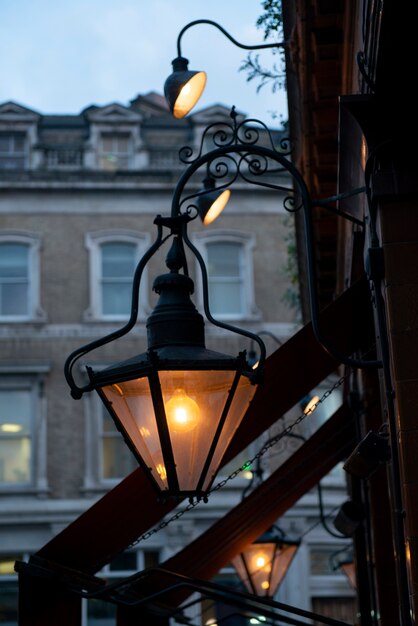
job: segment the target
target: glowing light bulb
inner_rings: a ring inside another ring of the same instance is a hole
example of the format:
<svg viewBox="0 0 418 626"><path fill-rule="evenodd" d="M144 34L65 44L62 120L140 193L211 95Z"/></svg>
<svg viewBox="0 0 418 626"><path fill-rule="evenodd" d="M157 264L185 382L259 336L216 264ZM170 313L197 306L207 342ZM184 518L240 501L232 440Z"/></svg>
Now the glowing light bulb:
<svg viewBox="0 0 418 626"><path fill-rule="evenodd" d="M168 402L165 403L165 408L167 420L170 430L179 433L190 431L195 428L200 418L200 410L198 404L191 398L187 395L183 389L176 389L173 395Z"/></svg>
<svg viewBox="0 0 418 626"><path fill-rule="evenodd" d="M205 86L206 80L206 74L203 72L197 72L181 89L174 104L173 111L174 118L180 119L184 117L194 106L199 99Z"/></svg>
<svg viewBox="0 0 418 626"><path fill-rule="evenodd" d="M181 97L185 97L189 95L191 91L191 87L189 83L188 83L184 85L185 86L181 89L180 96Z"/></svg>
<svg viewBox="0 0 418 626"><path fill-rule="evenodd" d="M225 190L212 204L203 221L205 225L212 223L220 214L223 210L228 202L231 194L231 190Z"/></svg>
<svg viewBox="0 0 418 626"><path fill-rule="evenodd" d="M316 409L320 399L318 395L315 395L308 403L305 407L303 411L304 415L308 415L311 413Z"/></svg>
<svg viewBox="0 0 418 626"><path fill-rule="evenodd" d="M11 423L5 423L1 424L0 429L2 432L11 433L16 433L22 431L22 426L21 424Z"/></svg>
<svg viewBox="0 0 418 626"><path fill-rule="evenodd" d="M266 563L266 560L264 556L260 556L256 558L256 566L259 568L264 567Z"/></svg>
<svg viewBox="0 0 418 626"><path fill-rule="evenodd" d="M262 589L269 589L270 586L268 581L266 580L264 581L262 581L261 585Z"/></svg>

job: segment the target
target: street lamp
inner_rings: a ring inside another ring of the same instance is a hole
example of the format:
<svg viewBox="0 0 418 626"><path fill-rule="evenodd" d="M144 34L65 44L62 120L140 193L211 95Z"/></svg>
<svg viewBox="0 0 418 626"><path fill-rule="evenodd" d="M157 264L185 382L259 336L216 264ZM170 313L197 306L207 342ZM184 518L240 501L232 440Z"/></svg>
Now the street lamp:
<svg viewBox="0 0 418 626"><path fill-rule="evenodd" d="M343 547L345 548L340 549L333 553L330 557L330 564L333 571L341 570L346 577L352 589L357 590L357 583L354 558L352 548Z"/></svg>
<svg viewBox="0 0 418 626"><path fill-rule="evenodd" d="M202 259L187 237L187 224L198 215L192 217L189 211L182 212L176 205L170 217L157 216L154 223L158 226L156 240L138 264L134 277L130 320L123 328L76 350L68 358L65 364L65 375L74 398L79 399L87 391L96 390L125 440L161 497L184 497L206 499L227 447L240 423L261 378L265 356L265 346L261 339L252 333L213 319L209 309L207 272ZM168 271L155 279L153 288L159 296L158 303L147 321L148 351L99 371L87 366L88 384L79 387L73 376L73 368L78 359L97 348L111 342L128 333L137 321L140 282L145 265L168 238L172 241L166 260ZM205 349L204 322L190 299L194 286L188 274L184 243L195 253L201 266L205 315L213 324L246 337L258 343L261 355L260 366L255 370L248 365L245 352L231 356ZM166 228L169 232L163 237Z"/></svg>
<svg viewBox="0 0 418 626"><path fill-rule="evenodd" d="M237 46L243 49L250 50L258 50L268 48L277 48L284 47L285 43L264 44L254 45L246 45L238 42L221 26L212 20L200 19L189 23L180 31L177 41L177 57L172 61L173 71L167 79L164 86L164 93L171 112L175 118L180 119L187 115L192 109L198 101L204 89L206 82L206 73L202 71L193 71L188 69L188 60L182 56L181 49L181 39L186 30L193 26L200 24L208 24L214 26L219 30L231 41Z"/></svg>
<svg viewBox="0 0 418 626"><path fill-rule="evenodd" d="M249 592L259 596L273 597L287 572L300 544L300 540L292 540L286 537L280 528L275 525L233 559L232 563L235 568L240 579Z"/></svg>

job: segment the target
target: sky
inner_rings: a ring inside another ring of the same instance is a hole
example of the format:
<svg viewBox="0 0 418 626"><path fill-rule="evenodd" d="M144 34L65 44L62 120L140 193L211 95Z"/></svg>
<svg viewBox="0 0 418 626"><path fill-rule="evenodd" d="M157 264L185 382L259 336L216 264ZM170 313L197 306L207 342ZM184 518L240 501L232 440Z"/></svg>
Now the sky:
<svg viewBox="0 0 418 626"><path fill-rule="evenodd" d="M210 19L218 22L239 42L252 45L263 42L263 30L255 27L256 20L262 11L260 0L0 0L0 103L12 100L44 114L77 113L91 104L103 105L116 102L126 105L137 95L154 91L162 93L165 79L171 72L171 61L177 54L176 44L178 33L188 22L198 19ZM205 91L195 110L214 104L233 105L250 117L256 117L276 128L288 116L285 92L273 94L268 85L257 94L255 81L247 82L245 73L238 70L247 52L235 46L214 26L198 25L187 30L182 39L182 55L189 59L189 69L207 71L208 79ZM270 66L275 60L271 50L260 51L260 62Z"/></svg>

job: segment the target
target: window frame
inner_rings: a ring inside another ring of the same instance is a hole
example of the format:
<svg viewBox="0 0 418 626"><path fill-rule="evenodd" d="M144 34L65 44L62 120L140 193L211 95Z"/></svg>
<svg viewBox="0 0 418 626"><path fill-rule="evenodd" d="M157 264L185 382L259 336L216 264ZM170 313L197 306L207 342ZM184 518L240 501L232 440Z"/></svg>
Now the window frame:
<svg viewBox="0 0 418 626"><path fill-rule="evenodd" d="M40 306L40 262L41 240L40 235L33 233L24 233L17 231L0 231L0 245L10 243L24 245L28 247L28 313L24 315L2 315L0 310L0 323L12 322L45 321L46 317L45 313Z"/></svg>
<svg viewBox="0 0 418 626"><path fill-rule="evenodd" d="M99 131L97 142L97 156L99 169L107 171L122 171L132 169L134 150L134 138L132 132L128 130L109 129ZM117 139L123 137L127 139L127 149L126 153L113 150L104 150L103 141L105 138L112 139L112 143ZM107 160L108 155L116 156L116 160L115 164ZM121 167L118 162L121 157L127 163Z"/></svg>
<svg viewBox="0 0 418 626"><path fill-rule="evenodd" d="M30 472L29 480L16 483L0 483L0 494L23 493L36 493L40 495L48 492L47 471L47 406L44 391L45 376L50 370L50 366L45 364L29 366L0 365L0 390L7 390L24 389L29 391L32 410L31 419L31 449Z"/></svg>
<svg viewBox="0 0 418 626"><path fill-rule="evenodd" d="M135 245L136 249L135 254L135 266L139 261L150 244L150 234L144 233L121 230L113 230L111 231L100 231L93 233L87 233L85 240L85 245L88 251L89 257L89 299L90 303L88 308L84 314L84 321L105 321L109 322L118 321L127 321L130 316L130 311L126 314L104 314L102 307L102 277L101 262L102 258L101 245L109 243L126 243ZM148 292L148 279L147 268L144 269L141 279L139 298L139 305L138 320L144 320L149 311Z"/></svg>
<svg viewBox="0 0 418 626"><path fill-rule="evenodd" d="M10 129L3 129L3 127L0 131L0 136L9 135L11 139L15 139L16 135L22 136L23 140L23 151L16 151L16 150L8 152L0 151L0 169L5 171L9 171L23 170L27 169L28 161L29 144L28 139L28 133L24 130L20 130L12 128ZM22 164L15 167L6 167L2 166L3 160L7 159L8 157L12 159L16 158L22 160Z"/></svg>
<svg viewBox="0 0 418 626"><path fill-rule="evenodd" d="M251 321L261 320L261 314L255 302L254 275L254 251L256 243L256 237L252 234L243 232L228 230L217 230L208 232L196 233L191 237L194 244L201 254L207 267L208 265L208 245L215 243L224 243L239 244L242 248L242 265L240 278L242 285L243 310L239 313L219 313L211 312L216 319L228 321L230 320ZM197 302L199 307L203 308L203 283L199 263L196 261Z"/></svg>

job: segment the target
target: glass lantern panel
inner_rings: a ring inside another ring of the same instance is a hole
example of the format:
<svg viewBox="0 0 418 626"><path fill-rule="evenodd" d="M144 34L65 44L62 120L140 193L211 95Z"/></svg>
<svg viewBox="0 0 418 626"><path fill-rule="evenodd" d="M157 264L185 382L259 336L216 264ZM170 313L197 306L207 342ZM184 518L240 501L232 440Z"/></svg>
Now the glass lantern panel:
<svg viewBox="0 0 418 626"><path fill-rule="evenodd" d="M265 543L261 544L253 543L245 551L233 559L232 563L236 570L242 582L251 593L255 593L260 596L266 596L273 597L285 575L298 546L295 544L290 545L285 543L277 547L275 543ZM252 584L248 578L251 578Z"/></svg>
<svg viewBox="0 0 418 626"><path fill-rule="evenodd" d="M191 491L197 487L200 478L213 441L215 437L235 374L235 371L160 371L160 380L168 425L180 490ZM246 379L241 379L220 435L202 487L204 491L208 488L217 470L226 449L242 418L255 389Z"/></svg>
<svg viewBox="0 0 418 626"><path fill-rule="evenodd" d="M146 465L151 471L156 482L160 489L164 490L168 489L167 477L162 454L149 385L147 377L119 383L103 387L102 392L110 406L109 408L117 415L132 443Z"/></svg>

